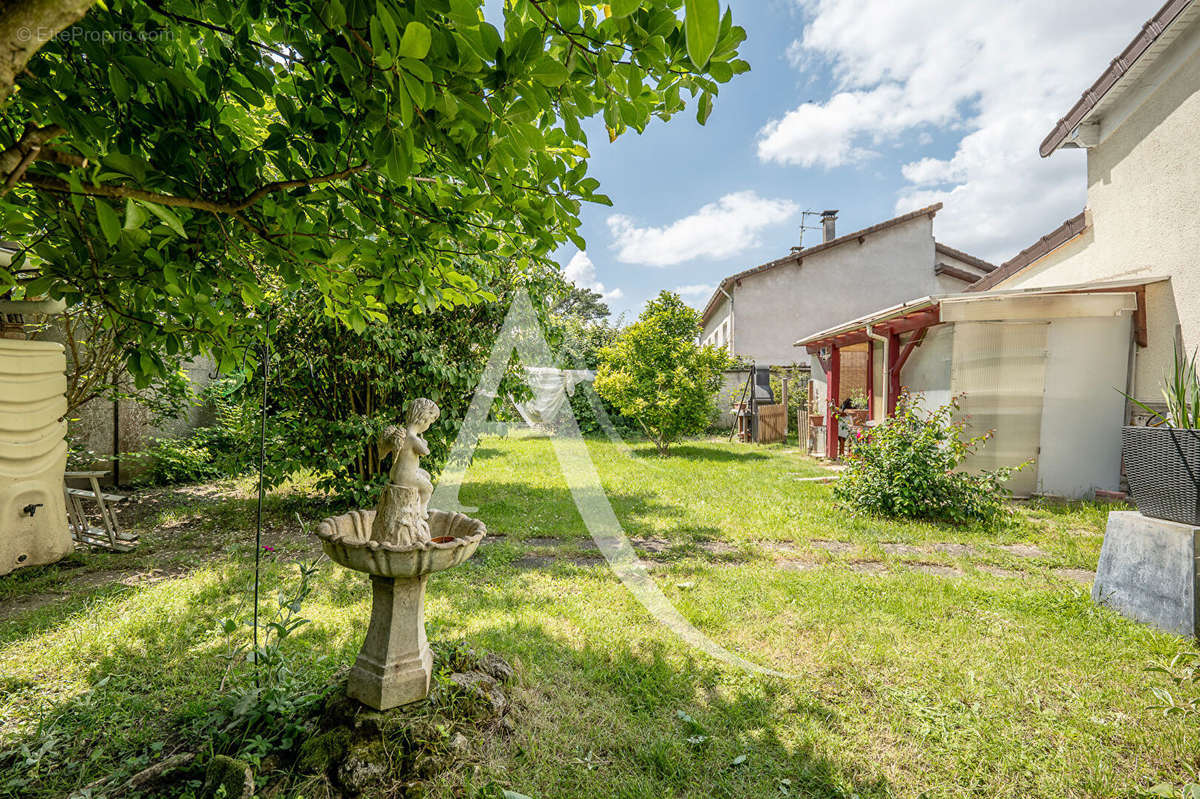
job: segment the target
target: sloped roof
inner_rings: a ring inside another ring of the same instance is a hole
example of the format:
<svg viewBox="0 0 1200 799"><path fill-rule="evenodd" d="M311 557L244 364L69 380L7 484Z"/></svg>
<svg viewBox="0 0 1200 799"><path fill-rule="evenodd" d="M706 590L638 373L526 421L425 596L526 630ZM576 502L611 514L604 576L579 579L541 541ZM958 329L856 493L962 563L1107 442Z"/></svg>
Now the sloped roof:
<svg viewBox="0 0 1200 799"><path fill-rule="evenodd" d="M1168 0L1148 22L1092 85L1084 93L1041 143L1039 150L1042 157L1047 157L1062 145L1072 132L1149 50L1153 47L1182 12L1192 5L1195 0Z"/></svg>
<svg viewBox="0 0 1200 799"><path fill-rule="evenodd" d="M976 283L982 278L979 274L965 270L943 262L938 262L934 267L934 274L940 276L950 277L961 281L969 285Z"/></svg>
<svg viewBox="0 0 1200 799"><path fill-rule="evenodd" d="M1011 259L1005 262L998 268L970 286L967 291L979 291L992 288L1082 233L1086 230L1086 212L1081 212L1076 216L1063 222L1058 228L1043 236L1031 246L1023 250Z"/></svg>
<svg viewBox="0 0 1200 799"><path fill-rule="evenodd" d="M935 251L965 263L986 273L990 273L996 269L996 265L962 251L939 242L935 241Z"/></svg>
<svg viewBox="0 0 1200 799"><path fill-rule="evenodd" d="M704 308L701 318L701 325L705 324L723 296L722 290L727 291L735 283L747 277L784 265L801 263L806 257L829 250L853 241L859 241L869 235L882 231L924 215L933 216L944 206L940 202L913 211L857 231L852 232L822 243L796 251L786 256L734 274L723 279Z"/></svg>

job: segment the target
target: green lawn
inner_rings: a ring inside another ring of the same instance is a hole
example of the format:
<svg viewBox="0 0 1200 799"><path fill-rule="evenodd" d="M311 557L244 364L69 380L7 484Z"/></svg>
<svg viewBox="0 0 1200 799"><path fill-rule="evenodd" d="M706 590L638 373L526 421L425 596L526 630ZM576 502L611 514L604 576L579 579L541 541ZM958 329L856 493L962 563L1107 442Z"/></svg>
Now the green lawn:
<svg viewBox="0 0 1200 799"><path fill-rule="evenodd" d="M426 609L431 638L500 652L518 667L516 733L476 739L466 762L431 779L429 796L471 796L464 786L493 781L533 797L1121 797L1159 781L1182 781L1200 758L1194 725L1151 709L1151 688L1164 680L1145 669L1189 648L1188 642L1138 626L1092 604L1080 571L1096 566L1106 507L1023 504L1012 527L997 531L850 518L833 503L830 486L798 479L827 473L793 449L701 442L680 446L665 460L639 445L632 456L606 441L588 443L619 520L644 553L659 586L687 618L716 642L759 664L798 675L793 679L757 676L720 663L688 647L638 605L590 547L548 440L517 437L483 441L460 498L486 522L495 539L463 567L431 578ZM203 489L158 492L129 511L144 539L135 555L78 554L59 565L0 578L0 749L28 745L31 781L0 796L56 796L88 783L131 756L145 762L187 744L177 736L206 713L226 676L228 640L218 621L247 610L254 507L245 481ZM319 686L354 658L368 615L367 581L326 562L304 615L313 620L288 646L296 668ZM295 571L286 562L313 550L293 517L320 518L301 482L270 497L268 542L277 549L266 566L267 597ZM19 770L9 759L0 784Z"/></svg>

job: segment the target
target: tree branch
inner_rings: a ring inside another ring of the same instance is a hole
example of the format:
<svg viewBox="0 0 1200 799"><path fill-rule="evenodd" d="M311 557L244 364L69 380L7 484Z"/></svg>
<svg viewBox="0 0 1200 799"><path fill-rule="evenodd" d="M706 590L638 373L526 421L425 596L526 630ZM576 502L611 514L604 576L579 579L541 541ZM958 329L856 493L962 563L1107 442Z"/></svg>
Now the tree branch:
<svg viewBox="0 0 1200 799"><path fill-rule="evenodd" d="M185 197L165 194L127 186L83 185L81 192L75 191L67 182L57 178L25 174L19 182L47 191L122 199L132 199L174 207L182 207L222 214L237 215L272 193L341 180L368 169L369 165L364 162L347 169L331 173L292 180L271 182L260 187L236 202L220 202L203 198Z"/></svg>

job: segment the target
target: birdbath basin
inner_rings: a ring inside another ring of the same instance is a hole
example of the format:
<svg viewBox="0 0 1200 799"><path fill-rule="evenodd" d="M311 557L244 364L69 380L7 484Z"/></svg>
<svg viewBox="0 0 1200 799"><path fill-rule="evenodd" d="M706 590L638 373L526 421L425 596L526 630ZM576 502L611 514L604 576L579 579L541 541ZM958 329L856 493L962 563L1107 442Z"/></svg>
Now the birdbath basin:
<svg viewBox="0 0 1200 799"><path fill-rule="evenodd" d="M342 567L370 574L373 596L372 613L365 640L349 676L348 695L373 708L383 710L423 699L429 693L432 659L424 624L424 598L428 575L462 564L475 552L487 533L483 522L461 514L436 510L428 511L430 540L403 546L369 539L377 511L359 510L323 520L315 530L326 554Z"/></svg>

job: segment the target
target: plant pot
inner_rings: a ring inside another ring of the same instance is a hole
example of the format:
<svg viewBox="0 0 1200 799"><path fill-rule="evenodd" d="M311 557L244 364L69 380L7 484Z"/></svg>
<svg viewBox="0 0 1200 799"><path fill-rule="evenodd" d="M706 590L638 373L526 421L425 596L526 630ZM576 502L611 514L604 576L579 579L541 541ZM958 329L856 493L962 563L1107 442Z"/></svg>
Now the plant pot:
<svg viewBox="0 0 1200 799"><path fill-rule="evenodd" d="M1131 496L1139 511L1145 516L1173 521L1192 526L1200 526L1200 429L1125 426L1122 431L1123 460Z"/></svg>

